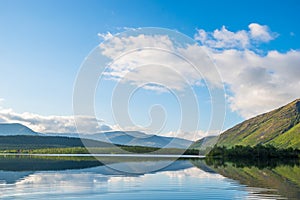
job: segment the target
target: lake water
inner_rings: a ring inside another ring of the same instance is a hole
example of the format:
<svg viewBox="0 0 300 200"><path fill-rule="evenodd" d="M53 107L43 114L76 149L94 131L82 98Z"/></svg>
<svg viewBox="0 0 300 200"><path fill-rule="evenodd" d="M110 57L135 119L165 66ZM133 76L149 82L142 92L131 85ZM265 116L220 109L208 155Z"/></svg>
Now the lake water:
<svg viewBox="0 0 300 200"><path fill-rule="evenodd" d="M166 158L143 158L99 157L98 160L88 157L53 157L5 156L0 156L0 198L3 199L300 199L300 170L299 165L294 163L284 164L280 163L271 166L239 165L231 163L226 163L210 161L195 158L174 160Z"/></svg>

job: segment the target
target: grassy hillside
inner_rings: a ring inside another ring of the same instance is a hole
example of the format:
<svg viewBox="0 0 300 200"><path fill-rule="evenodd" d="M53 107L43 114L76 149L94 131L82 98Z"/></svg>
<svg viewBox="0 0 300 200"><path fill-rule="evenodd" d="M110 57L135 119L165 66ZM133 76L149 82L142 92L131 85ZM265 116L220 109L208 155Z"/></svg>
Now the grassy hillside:
<svg viewBox="0 0 300 200"><path fill-rule="evenodd" d="M245 146L247 145L254 146L258 144L270 144L276 147L285 148L291 147L294 148L300 148L300 100L298 99L282 107L267 113L258 116L245 121L237 125L221 134L216 145L221 146L231 147L237 145L241 145Z"/></svg>
<svg viewBox="0 0 300 200"><path fill-rule="evenodd" d="M190 149L195 149L200 150L198 151L202 154L205 154L209 152L214 146L217 142L218 138L218 136L208 136L203 138L202 138L199 140L198 140L192 144L189 148Z"/></svg>
<svg viewBox="0 0 300 200"><path fill-rule="evenodd" d="M298 123L298 124L283 134L281 135L269 142L270 144L275 145L280 148L291 147L295 147L299 148L300 146L300 123Z"/></svg>

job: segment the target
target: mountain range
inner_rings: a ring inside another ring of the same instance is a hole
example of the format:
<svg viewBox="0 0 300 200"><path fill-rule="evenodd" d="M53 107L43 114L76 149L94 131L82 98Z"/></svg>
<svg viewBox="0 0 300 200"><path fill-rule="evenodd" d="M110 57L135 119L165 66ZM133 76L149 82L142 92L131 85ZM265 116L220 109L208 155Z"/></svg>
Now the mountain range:
<svg viewBox="0 0 300 200"><path fill-rule="evenodd" d="M260 144L266 145L269 144L278 148L286 148L290 147L300 149L300 98L294 101L273 111L262 114L247 120L229 129L218 136L211 136L203 138L193 143L192 141L174 137L168 137L155 135L151 135L137 131L115 131L90 134L62 133L38 133L23 125L19 124L0 124L0 136L32 135L33 136L57 136L75 138L82 138L121 145L136 146L175 148L186 148L188 147L200 150L201 153L206 153L215 145L220 146L231 147L236 145L253 146Z"/></svg>
<svg viewBox="0 0 300 200"><path fill-rule="evenodd" d="M115 131L99 133L89 134L66 133L40 133L36 132L25 126L21 124L15 123L10 124L0 124L0 136L14 136L18 135L39 136L55 136L75 138L81 138L99 141L102 142L111 143L119 145L136 146L140 146L164 148L186 148L190 146L193 142L189 140L173 137L169 137L154 135L150 135L142 132L136 131L127 131L129 132L121 131Z"/></svg>
<svg viewBox="0 0 300 200"><path fill-rule="evenodd" d="M97 133L92 135L86 136L89 139L94 139L100 141L117 144L123 145L136 146L143 146L154 147L163 148L161 147L168 148L188 148L193 142L189 140L173 137L169 137L154 135L144 134L146 133L135 131L130 131L126 132L120 131L115 131L111 132Z"/></svg>

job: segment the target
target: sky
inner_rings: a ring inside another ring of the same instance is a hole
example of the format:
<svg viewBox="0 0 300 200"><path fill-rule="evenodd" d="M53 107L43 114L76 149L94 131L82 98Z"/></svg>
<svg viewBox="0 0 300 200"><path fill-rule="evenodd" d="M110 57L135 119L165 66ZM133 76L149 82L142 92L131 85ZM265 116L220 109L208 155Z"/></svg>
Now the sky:
<svg viewBox="0 0 300 200"><path fill-rule="evenodd" d="M111 66L103 80L99 82L95 94L95 114L97 118L97 127L90 124L91 119L88 115L78 117L82 130L87 132L104 131L123 129L130 130L138 130L168 136L177 136L189 139L196 139L208 134L217 134L248 118L271 110L300 97L300 27L298 22L300 6L298 1L192 1L78 1L30 1L0 0L0 122L17 122L28 126L36 131L45 132L75 132L73 94L77 79L91 52L97 47L103 51L108 59L112 59L116 52L109 49L115 40L112 35L130 30L134 31L147 27L155 27L177 32L185 35L195 42L193 48L180 48L166 35L149 35L143 38L137 36L130 38L126 33L122 39L137 47L144 47L148 44L159 46L165 44L164 48L173 50L187 56L200 65L199 52L206 52L210 57L221 77L222 87L212 87L217 91L225 88L225 116L222 120L222 107L218 119L211 122L212 110L209 87L201 84L205 78L212 85L218 85L216 78L204 73L204 79L197 78L184 64L171 62L169 57L160 54L153 60L148 57L155 54L144 51L129 55ZM134 124L125 123L123 115L114 110L114 105L122 105L122 98L113 99L114 87L121 84L118 78L131 69L129 64L135 62L139 64L156 61L175 68L165 68L158 66L134 71L124 79L127 85L138 87L150 73L151 79L168 87L163 89L150 84L135 90L126 108ZM195 92L198 103L194 106L181 107L180 100L176 99L181 94L186 94L189 90L170 71L177 71L189 80L189 89ZM195 114L199 122L196 129L192 124ZM130 49L129 43L121 42L119 46ZM183 120L187 121L185 129L179 125ZM188 117L181 113L182 109L188 113Z"/></svg>

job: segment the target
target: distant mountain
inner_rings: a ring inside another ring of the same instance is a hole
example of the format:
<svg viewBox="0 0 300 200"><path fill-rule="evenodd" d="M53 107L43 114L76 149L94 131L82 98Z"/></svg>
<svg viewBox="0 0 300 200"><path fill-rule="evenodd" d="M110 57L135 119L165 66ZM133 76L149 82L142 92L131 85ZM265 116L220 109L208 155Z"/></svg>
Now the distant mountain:
<svg viewBox="0 0 300 200"><path fill-rule="evenodd" d="M61 136L78 137L100 141L110 143L121 145L136 146L142 146L162 148L162 147L169 148L188 148L192 143L193 145L193 141L188 140L174 137L169 137L154 135L152 135L137 131L110 131L112 132L107 132L91 134L80 134L80 135L76 133L48 133L44 135L51 136L57 136L57 135Z"/></svg>
<svg viewBox="0 0 300 200"><path fill-rule="evenodd" d="M217 146L225 146L229 147L237 145L248 145L253 146L259 144L269 144L279 148L286 148L290 147L295 148L300 148L300 99L298 99L282 107L267 113L259 115L255 117L245 121L237 125L221 134L217 142Z"/></svg>
<svg viewBox="0 0 300 200"><path fill-rule="evenodd" d="M23 125L18 123L0 123L0 136L18 135L38 135L38 133Z"/></svg>
<svg viewBox="0 0 300 200"><path fill-rule="evenodd" d="M116 131L100 133L90 134L82 134L78 135L77 133L38 133L25 126L21 124L15 123L8 124L0 123L0 136L28 135L37 136L37 135L44 136L57 136L75 138L81 137L86 139L90 139L99 141L122 145L137 146L157 147L160 148L164 147L169 148L186 148L190 146L193 142L189 140L173 137L169 137L154 135L150 135L142 132L136 131Z"/></svg>
<svg viewBox="0 0 300 200"><path fill-rule="evenodd" d="M214 146L217 142L218 140L218 136L206 136L208 137L204 137L199 140L195 141L190 147L190 149L198 149L200 152L201 153L205 154L209 152Z"/></svg>
<svg viewBox="0 0 300 200"><path fill-rule="evenodd" d="M107 143L99 141L87 139L74 138L70 137L55 136L51 136L29 135L16 135L2 136L1 134L0 139L0 150L9 150L24 149L22 150L29 149L54 148L77 147L100 147L107 148L115 146L111 143Z"/></svg>
<svg viewBox="0 0 300 200"><path fill-rule="evenodd" d="M144 134L146 133L135 131L130 131L126 132L122 131L112 131L114 132L95 133L97 134L90 135L86 135L87 138L105 142L108 142L116 144L134 146L141 146L154 147L163 148L161 147L170 148L186 148L190 146L193 142L189 140L173 137L169 137L154 135Z"/></svg>

